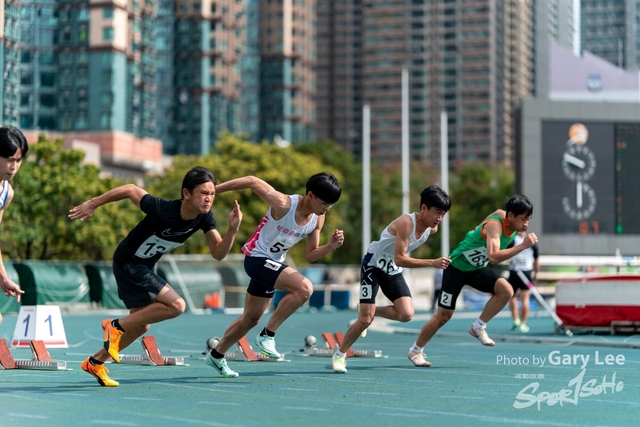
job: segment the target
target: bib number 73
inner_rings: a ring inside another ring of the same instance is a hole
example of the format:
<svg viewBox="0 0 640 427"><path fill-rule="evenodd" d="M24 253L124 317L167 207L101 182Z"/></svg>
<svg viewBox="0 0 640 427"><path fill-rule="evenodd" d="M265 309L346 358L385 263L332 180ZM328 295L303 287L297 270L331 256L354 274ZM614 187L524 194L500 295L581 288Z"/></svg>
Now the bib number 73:
<svg viewBox="0 0 640 427"><path fill-rule="evenodd" d="M152 234L145 242L143 242L140 246L136 252L135 255L140 258L151 258L156 255L164 253L182 245L182 243L177 242L173 242L162 239Z"/></svg>

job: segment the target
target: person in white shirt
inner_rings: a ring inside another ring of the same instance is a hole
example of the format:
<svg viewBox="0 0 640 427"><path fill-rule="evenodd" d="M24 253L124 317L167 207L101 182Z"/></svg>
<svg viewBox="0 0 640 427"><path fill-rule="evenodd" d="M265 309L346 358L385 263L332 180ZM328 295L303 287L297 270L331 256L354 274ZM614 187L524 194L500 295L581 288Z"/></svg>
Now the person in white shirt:
<svg viewBox="0 0 640 427"><path fill-rule="evenodd" d="M326 244L320 246L320 233L324 225L325 215L340 198L341 188L334 175L327 173L319 173L307 179L305 195L287 195L275 190L270 184L252 175L231 180L217 186L217 193L236 190L251 189L270 206L254 233L241 249L245 255L244 268L251 280L247 289L243 314L231 323L216 346L205 358L206 363L217 370L223 378L234 378L240 375L229 368L224 357L226 352L258 323L270 304L276 289L288 292L278 304L262 332L255 338L255 343L261 353L275 361L281 357L275 346L275 334L280 325L308 300L314 290L311 281L293 268L285 264L287 251L306 236L306 260L314 263L344 243L343 230L336 229Z"/></svg>
<svg viewBox="0 0 640 427"><path fill-rule="evenodd" d="M513 319L512 330L519 329L520 332L526 333L530 330L526 323L528 318L529 308L530 292L527 284L522 281L517 272L521 271L532 284L535 281L540 269L538 247L536 243L533 246L522 251L511 259L509 265L509 276L508 280L514 290L514 294L509 302L509 306ZM516 246L523 242L527 234L527 231L521 231L515 238L511 246ZM521 306L521 312L519 316L518 312L516 299L519 291Z"/></svg>
<svg viewBox="0 0 640 427"><path fill-rule="evenodd" d="M413 317L414 311L413 300L408 286L402 274L403 268L433 267L439 269L445 269L451 261L448 256L432 259L421 259L412 257L408 254L427 241L428 237L436 231L445 214L450 210L451 202L449 195L440 188L434 185L422 190L419 212L401 215L389 224L382 232L379 240L371 242L362 261L360 281L360 304L358 318L348 329L343 341L332 357L333 372L346 373L346 353L372 322L375 316L402 322L409 322ZM408 358L417 366L430 366L423 353L409 353ZM380 289L393 305L376 306L376 297Z"/></svg>
<svg viewBox="0 0 640 427"><path fill-rule="evenodd" d="M21 131L17 128L12 126L0 126L0 224L6 208L10 205L14 195L13 187L8 183L17 173L28 151L28 143ZM18 302L24 292L17 283L13 282L7 275L2 258L0 253L0 289L7 297L15 297ZM0 325L2 322L2 316L0 313Z"/></svg>

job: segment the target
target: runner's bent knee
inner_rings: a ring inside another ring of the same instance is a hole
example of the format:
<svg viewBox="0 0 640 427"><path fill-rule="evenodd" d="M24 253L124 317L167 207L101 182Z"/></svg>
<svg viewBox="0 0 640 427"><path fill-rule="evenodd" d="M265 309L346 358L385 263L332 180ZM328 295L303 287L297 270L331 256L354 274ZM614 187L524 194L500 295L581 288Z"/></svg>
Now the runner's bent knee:
<svg viewBox="0 0 640 427"><path fill-rule="evenodd" d="M408 322L412 320L414 314L413 310L411 311L406 311L398 312L398 315L397 320L401 322Z"/></svg>
<svg viewBox="0 0 640 427"><path fill-rule="evenodd" d="M453 311L449 310L438 310L436 317L441 326L447 323L451 318L453 314Z"/></svg>
<svg viewBox="0 0 640 427"><path fill-rule="evenodd" d="M186 309L186 305L185 301L181 298L175 301L166 307L170 308L169 309L172 316L172 317L176 317L182 314Z"/></svg>
<svg viewBox="0 0 640 427"><path fill-rule="evenodd" d="M307 301L313 293L313 284L306 278L300 282L300 283L290 287L290 293L294 294L298 298Z"/></svg>
<svg viewBox="0 0 640 427"><path fill-rule="evenodd" d="M510 298L514 296L514 291L512 286L504 279L501 279L496 282L496 284L494 288L494 293L497 295Z"/></svg>

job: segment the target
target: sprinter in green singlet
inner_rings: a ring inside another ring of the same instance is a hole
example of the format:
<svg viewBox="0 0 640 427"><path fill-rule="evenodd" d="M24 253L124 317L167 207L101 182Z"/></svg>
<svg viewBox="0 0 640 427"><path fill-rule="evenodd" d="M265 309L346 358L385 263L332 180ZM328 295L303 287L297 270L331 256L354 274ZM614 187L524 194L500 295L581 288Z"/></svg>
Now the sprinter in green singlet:
<svg viewBox="0 0 640 427"><path fill-rule="evenodd" d="M410 350L414 352L422 352L424 347L435 334L452 316L456 306L456 301L464 285L468 285L480 291L492 294L478 319L472 324L469 333L484 345L494 346L495 342L490 339L485 329L488 322L505 307L513 294L513 290L508 281L500 276L497 271L487 268L488 263L498 264L509 259L535 244L538 240L534 233L529 233L521 244L507 249L519 231L525 231L533 212L533 205L525 195L515 195L506 202L505 210L498 209L473 230L467 233L465 237L455 248L451 254L451 264L444 272L438 312L423 327L416 341Z"/></svg>

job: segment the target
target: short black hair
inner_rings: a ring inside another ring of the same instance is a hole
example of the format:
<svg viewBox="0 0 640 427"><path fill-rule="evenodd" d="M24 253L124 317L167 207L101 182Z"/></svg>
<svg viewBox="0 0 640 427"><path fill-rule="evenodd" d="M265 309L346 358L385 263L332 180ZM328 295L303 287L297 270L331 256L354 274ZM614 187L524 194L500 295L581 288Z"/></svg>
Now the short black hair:
<svg viewBox="0 0 640 427"><path fill-rule="evenodd" d="M448 212L451 207L451 201L450 197L446 192L436 185L432 185L424 189L421 193L420 206L425 205L427 206L427 209L434 207L437 209L443 210Z"/></svg>
<svg viewBox="0 0 640 427"><path fill-rule="evenodd" d="M200 166L196 166L191 169L185 176L183 180L182 185L181 191L186 188L190 193L193 192L194 188L199 185L208 182L212 182L215 186L217 183L215 177L212 172L204 167Z"/></svg>
<svg viewBox="0 0 640 427"><path fill-rule="evenodd" d="M341 195L341 187L337 179L333 174L322 172L309 177L306 184L306 193L310 191L317 197L327 203L334 204L338 201Z"/></svg>
<svg viewBox="0 0 640 427"><path fill-rule="evenodd" d="M14 155L18 149L21 149L23 158L25 157L28 151L28 143L22 132L17 128L13 126L0 126L0 157L8 158Z"/></svg>
<svg viewBox="0 0 640 427"><path fill-rule="evenodd" d="M505 208L506 214L512 212L514 216L518 216L522 214L526 214L527 218L533 215L533 205L529 199L524 195L520 194L516 194L507 201Z"/></svg>

